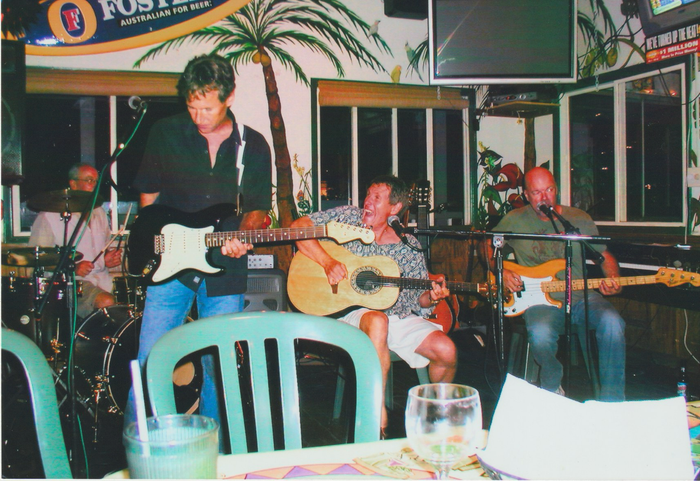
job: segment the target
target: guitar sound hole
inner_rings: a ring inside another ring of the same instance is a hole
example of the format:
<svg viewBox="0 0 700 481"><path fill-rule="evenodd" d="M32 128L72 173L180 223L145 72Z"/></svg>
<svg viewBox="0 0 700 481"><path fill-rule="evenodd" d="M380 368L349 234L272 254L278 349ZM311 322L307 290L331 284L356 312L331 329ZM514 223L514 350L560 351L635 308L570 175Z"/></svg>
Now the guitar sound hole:
<svg viewBox="0 0 700 481"><path fill-rule="evenodd" d="M352 274L351 283L352 287L357 292L364 295L375 294L382 288L377 278L381 275L377 269L366 265L365 267L358 269Z"/></svg>

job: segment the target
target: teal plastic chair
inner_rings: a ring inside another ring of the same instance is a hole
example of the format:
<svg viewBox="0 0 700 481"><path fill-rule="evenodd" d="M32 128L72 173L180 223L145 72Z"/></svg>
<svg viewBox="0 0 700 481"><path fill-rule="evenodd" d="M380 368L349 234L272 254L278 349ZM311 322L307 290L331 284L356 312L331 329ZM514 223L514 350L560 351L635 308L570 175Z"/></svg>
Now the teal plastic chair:
<svg viewBox="0 0 700 481"><path fill-rule="evenodd" d="M39 347L24 335L10 329L2 328L2 350L10 353L17 357L24 369L27 377L31 403L34 415L37 438L44 471L46 478L72 478L71 472L59 416L57 398L51 369Z"/></svg>
<svg viewBox="0 0 700 481"><path fill-rule="evenodd" d="M336 346L346 351L353 362L356 374L356 414L354 426L354 442L375 441L379 439L380 428L382 379L378 357L370 340L362 331L333 319L297 313L261 311L222 315L199 320L173 329L156 342L147 360L146 369L146 383L153 415L177 413L172 378L172 373L179 360L191 353L214 346L219 352L219 363L231 452L237 454L248 452L243 405L241 395L236 342L247 342L255 428L259 452L274 450L272 415L268 370L268 359L272 350L264 346L267 339L277 340L275 353L278 357L279 373L284 445L286 449L302 448L297 364L295 345L298 339L317 341Z"/></svg>
<svg viewBox="0 0 700 481"><path fill-rule="evenodd" d="M339 420L342 414L346 372L341 364L338 370L339 375L336 387L333 415L334 420ZM391 366L387 376L385 391L385 405L387 409L394 409L393 363L398 362L406 362L393 351L390 351ZM426 384L430 383L428 366L420 368L416 368L415 370L419 384Z"/></svg>

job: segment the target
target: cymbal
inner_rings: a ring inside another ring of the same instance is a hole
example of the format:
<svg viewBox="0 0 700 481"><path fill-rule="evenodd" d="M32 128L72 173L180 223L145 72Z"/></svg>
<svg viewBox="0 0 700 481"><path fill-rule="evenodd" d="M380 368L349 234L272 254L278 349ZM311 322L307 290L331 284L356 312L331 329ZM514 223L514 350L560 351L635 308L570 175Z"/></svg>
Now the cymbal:
<svg viewBox="0 0 700 481"><path fill-rule="evenodd" d="M2 263L5 265L18 266L39 267L54 266L58 264L60 257L60 253L56 247L22 247L9 249L2 252ZM75 256L75 261L81 260L83 255L77 252Z"/></svg>
<svg viewBox="0 0 700 481"><path fill-rule="evenodd" d="M30 209L35 211L54 212L60 213L67 210L71 212L82 212L90 203L93 193L91 192L67 189L63 189L37 194L27 201L27 205ZM95 207L101 206L104 202L102 196L98 195L96 200Z"/></svg>

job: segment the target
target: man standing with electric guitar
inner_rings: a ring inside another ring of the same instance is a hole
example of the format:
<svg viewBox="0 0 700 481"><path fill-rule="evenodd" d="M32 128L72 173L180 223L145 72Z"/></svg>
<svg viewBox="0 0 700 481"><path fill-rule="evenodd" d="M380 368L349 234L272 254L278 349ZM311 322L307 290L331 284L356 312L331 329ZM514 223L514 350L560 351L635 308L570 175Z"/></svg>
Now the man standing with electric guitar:
<svg viewBox="0 0 700 481"><path fill-rule="evenodd" d="M391 363L390 350L395 352L413 368L419 368L430 364L429 373L432 382L451 382L455 375L457 358L455 345L439 326L426 320L432 309L440 300L450 296L443 277L430 284L429 289L402 289L396 302L385 310L374 310L366 308L355 309L340 318L341 321L357 327L367 334L377 350L385 384ZM363 207L345 206L310 214L293 222L292 227L306 227L336 221L356 225L362 223L374 231L375 241L367 245L357 241L344 244L348 251L358 256L387 256L398 264L402 277L428 279L426 261L416 237L403 234L398 226L396 230L389 224L390 220L401 215L408 206L408 188L403 181L393 176L382 176L373 180L367 191ZM296 242L300 252L323 268L327 277L329 292L338 292L338 284L348 278L348 270L345 264L330 255L318 240L305 240ZM386 427L388 420L387 413L382 399L382 430Z"/></svg>
<svg viewBox="0 0 700 481"><path fill-rule="evenodd" d="M613 255L602 245L593 245L602 258L601 268L606 278L599 283L598 292L588 291L588 327L595 330L599 356L600 378L601 387L600 401L623 401L625 397L625 323L614 307L603 296L620 294L619 266ZM551 213L552 209L578 229L582 235L598 235L597 227L589 215L578 209L557 204L557 186L553 176L548 170L538 167L526 172L524 193L529 205L510 211L493 230L499 232L538 234L560 234L564 229L557 221L558 216ZM556 357L559 337L565 330L565 309L549 305L531 305L523 314L534 359L541 368L540 377L541 387L549 391L563 393L561 382L563 375L563 366ZM538 266L548 261L565 257L565 243L561 241L518 239L506 239L506 251L515 253L517 263L525 268ZM516 296L530 289L540 289L539 285L529 285L526 277L519 271L503 268L503 286ZM583 291L572 291L571 317L572 327L585 325L586 304ZM584 267L582 261L580 243L574 241L572 279L582 279ZM557 301L563 301L565 293L554 293L550 296ZM489 255L492 272L494 269L493 255ZM564 271L558 274L563 279Z"/></svg>
<svg viewBox="0 0 700 481"><path fill-rule="evenodd" d="M191 214L223 204L233 206L227 215L218 214L222 222L219 230L260 229L271 206L271 158L269 146L261 134L237 122L230 110L234 100L235 79L232 65L222 57L214 54L195 57L187 65L177 84L178 93L185 100L187 112L163 119L154 124L149 136L144 156L133 187L141 192L140 203L143 208L155 204ZM220 277L191 271L159 284L148 286L140 334L138 358L142 368L153 345L166 332L184 323L196 297L199 318L242 311L247 283L247 259L244 254L253 246L234 237L226 240L220 248L212 249L212 263L225 269ZM214 381L212 355L203 356L204 372L199 412L215 419L220 419ZM125 416L125 426L135 418L132 391ZM147 275L155 266L147 265L142 274ZM233 216L245 211L241 218Z"/></svg>

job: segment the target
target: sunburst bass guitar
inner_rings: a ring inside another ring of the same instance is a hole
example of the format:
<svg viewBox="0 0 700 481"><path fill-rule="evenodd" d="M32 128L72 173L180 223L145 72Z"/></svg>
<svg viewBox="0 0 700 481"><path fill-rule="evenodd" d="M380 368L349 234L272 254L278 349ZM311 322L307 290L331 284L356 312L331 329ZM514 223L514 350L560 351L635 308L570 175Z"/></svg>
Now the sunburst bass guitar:
<svg viewBox="0 0 700 481"><path fill-rule="evenodd" d="M563 307L563 302L552 299L550 293L566 291L566 282L556 278L556 274L565 269L566 263L564 259L556 259L533 267L525 267L509 261L504 261L503 267L519 274L523 282L524 290L515 293L507 292L504 296L504 315L509 317L520 315L530 307L537 305L549 305L559 308ZM614 278L620 286L631 286L661 283L673 287L689 283L696 287L700 285L700 274L668 268L660 268L656 274L643 276L621 277ZM604 277L597 279L587 279L588 289L597 289L603 281L610 280ZM572 284L572 290L584 290L584 279L573 279Z"/></svg>
<svg viewBox="0 0 700 481"><path fill-rule="evenodd" d="M195 213L186 213L163 205L152 205L142 208L130 232L127 247L128 270L131 275L145 277L150 283L157 284L166 281L183 271L193 270L208 274L219 274L223 269L212 265L207 258L210 248L223 246L227 240L238 239L243 243L260 244L318 238L331 238L342 244L354 240L370 243L374 240L374 234L371 230L332 221L324 226L215 232L221 221L235 214L235 209L232 205L219 204Z"/></svg>
<svg viewBox="0 0 700 481"><path fill-rule="evenodd" d="M431 279L414 279L401 277L399 266L394 260L386 256L356 256L343 247L330 242L320 242L329 255L346 265L348 277L335 286L329 285L324 269L314 261L300 252L296 253L290 264L287 286L288 298L295 307L304 313L316 315L327 315L335 313L352 306L359 306L377 310L388 309L396 303L401 289L430 289L432 285ZM473 292L486 296L488 292L488 284L482 284L447 281L446 285L453 292Z"/></svg>

